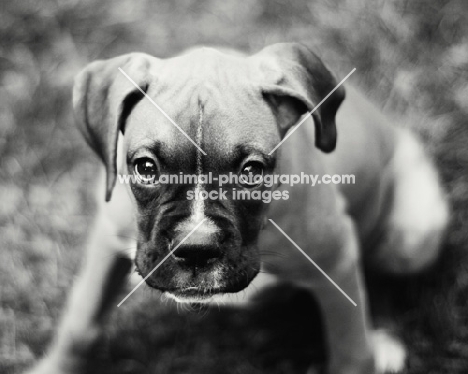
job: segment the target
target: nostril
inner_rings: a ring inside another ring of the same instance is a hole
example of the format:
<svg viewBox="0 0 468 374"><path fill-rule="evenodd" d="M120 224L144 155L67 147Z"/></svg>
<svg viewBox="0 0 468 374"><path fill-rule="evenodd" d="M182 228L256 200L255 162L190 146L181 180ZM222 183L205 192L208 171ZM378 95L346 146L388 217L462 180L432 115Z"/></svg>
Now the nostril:
<svg viewBox="0 0 468 374"><path fill-rule="evenodd" d="M199 245L187 245L179 247L173 254L173 257L177 260L187 265L192 266L202 266L215 261L221 256L221 251L217 246Z"/></svg>

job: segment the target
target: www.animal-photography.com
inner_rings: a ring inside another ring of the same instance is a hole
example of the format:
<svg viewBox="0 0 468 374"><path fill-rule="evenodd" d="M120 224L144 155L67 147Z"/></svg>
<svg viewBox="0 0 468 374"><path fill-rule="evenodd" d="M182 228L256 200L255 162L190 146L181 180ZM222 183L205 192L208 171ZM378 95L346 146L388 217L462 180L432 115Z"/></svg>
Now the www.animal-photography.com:
<svg viewBox="0 0 468 374"><path fill-rule="evenodd" d="M134 1L126 0L5 0L0 11L0 243L0 374L386 374L463 374L468 370L468 6L463 0L378 0L245 1L187 0Z"/></svg>

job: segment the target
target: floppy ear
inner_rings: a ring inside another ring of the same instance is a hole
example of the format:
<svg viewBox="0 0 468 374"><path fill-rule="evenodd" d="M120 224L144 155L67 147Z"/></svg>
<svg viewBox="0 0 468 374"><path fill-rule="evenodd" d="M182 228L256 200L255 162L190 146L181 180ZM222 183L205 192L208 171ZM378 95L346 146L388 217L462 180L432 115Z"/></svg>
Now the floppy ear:
<svg viewBox="0 0 468 374"><path fill-rule="evenodd" d="M302 115L311 110L334 89L337 83L332 75L319 58L305 45L297 43L281 43L267 47L252 57L257 62L260 70L264 75L261 89L265 98L270 104L276 115L281 136L285 135L288 130L296 123ZM312 114L315 124L316 146L324 152L330 152L335 149L337 136L336 131L335 116L338 109L345 96L345 89L341 86Z"/></svg>
<svg viewBox="0 0 468 374"><path fill-rule="evenodd" d="M106 168L106 201L109 201L116 181L116 161L118 133L124 130L125 122L135 104L145 96L118 70L119 66L145 93L148 87L148 75L150 56L138 53L134 53L107 60L94 62L88 65L75 79L73 94L73 102L77 126L90 146L102 160Z"/></svg>

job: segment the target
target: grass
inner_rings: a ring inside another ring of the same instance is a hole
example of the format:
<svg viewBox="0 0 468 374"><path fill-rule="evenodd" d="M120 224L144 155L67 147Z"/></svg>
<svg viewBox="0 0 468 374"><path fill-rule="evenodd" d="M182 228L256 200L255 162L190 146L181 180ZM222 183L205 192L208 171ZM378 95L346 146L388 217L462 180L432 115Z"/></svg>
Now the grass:
<svg viewBox="0 0 468 374"><path fill-rule="evenodd" d="M292 1L249 0L244 2L207 0L199 1L134 1L126 0L44 1L6 0L2 2L0 29L0 154L0 241L2 248L0 266L0 373L19 373L43 353L53 333L56 323L82 259L85 240L94 215L91 194L98 162L84 144L73 123L71 104L72 77L89 61L137 50L165 57L197 44L221 45L255 51L267 44L282 41L304 41L316 47L340 78L356 67L357 71L350 79L365 90L387 111L420 134L439 166L444 185L453 205L453 219L439 264L429 273L413 279L392 279L386 290L398 306L393 316L410 350L408 373L465 373L468 365L468 219L468 150L468 107L468 5L463 0L361 1L342 0ZM301 373L310 362L324 360L320 324L313 299L287 290L279 291L275 299L286 299L290 304L270 300L249 310L213 309L206 313L183 313L171 304L162 303L155 291L139 290L133 301L113 315L102 343L92 362L94 372L107 373Z"/></svg>

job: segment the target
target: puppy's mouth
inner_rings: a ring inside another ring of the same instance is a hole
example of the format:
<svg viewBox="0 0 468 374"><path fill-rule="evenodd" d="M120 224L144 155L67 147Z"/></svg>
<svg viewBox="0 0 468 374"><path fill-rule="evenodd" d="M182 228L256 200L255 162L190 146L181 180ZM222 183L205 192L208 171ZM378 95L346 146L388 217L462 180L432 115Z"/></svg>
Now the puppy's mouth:
<svg viewBox="0 0 468 374"><path fill-rule="evenodd" d="M164 294L178 302L195 303L201 303L210 302L214 296L223 294L227 292L224 288L213 288L191 287L185 287L187 288L176 289L178 290L165 291Z"/></svg>
<svg viewBox="0 0 468 374"><path fill-rule="evenodd" d="M255 277L256 273L254 273L251 278L245 278L241 281L232 282L217 284L210 285L205 283L201 283L198 285L193 283L187 286L182 286L171 288L157 287L167 296L179 302L201 303L205 302L209 302L225 294L229 294L236 293L243 290L249 285L251 280Z"/></svg>
<svg viewBox="0 0 468 374"><path fill-rule="evenodd" d="M236 293L246 288L257 274L260 267L260 261L252 258L251 251L234 248L223 249L223 255L217 258L212 262L208 262L201 266L197 264L188 264L176 258L168 258L167 261L161 263L159 257L148 261L148 252L142 250L138 252L135 260L136 270L145 281L148 286L157 289L169 297L179 302L202 303L215 300L225 294ZM157 271L152 270L157 266Z"/></svg>
<svg viewBox="0 0 468 374"><path fill-rule="evenodd" d="M207 303L219 299L225 294L235 294L245 289L249 285L251 281L257 274L257 272L253 272L253 273L234 280L231 277L230 281L225 281L221 280L214 282L212 282L205 278L203 281L198 282L193 280L182 285L180 282L173 282L158 284L147 279L147 284L151 287L158 289L166 296L178 302L187 303Z"/></svg>

